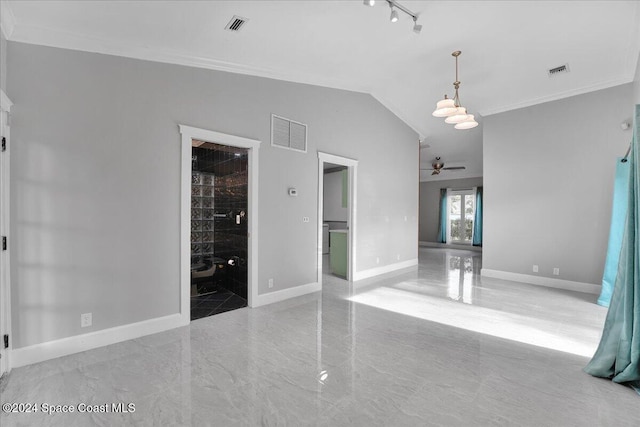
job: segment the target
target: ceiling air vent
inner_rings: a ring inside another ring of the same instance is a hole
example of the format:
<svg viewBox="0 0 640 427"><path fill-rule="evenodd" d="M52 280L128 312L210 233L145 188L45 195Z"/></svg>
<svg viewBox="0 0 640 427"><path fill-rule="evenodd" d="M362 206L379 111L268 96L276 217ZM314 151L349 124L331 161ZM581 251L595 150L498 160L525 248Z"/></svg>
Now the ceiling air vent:
<svg viewBox="0 0 640 427"><path fill-rule="evenodd" d="M553 77L562 74L568 73L570 71L569 68L568 64L564 64L564 65L559 66L548 70L548 73L549 77Z"/></svg>
<svg viewBox="0 0 640 427"><path fill-rule="evenodd" d="M234 32L236 32L240 30L248 20L249 19L237 16L233 16L233 17L226 26L225 29Z"/></svg>

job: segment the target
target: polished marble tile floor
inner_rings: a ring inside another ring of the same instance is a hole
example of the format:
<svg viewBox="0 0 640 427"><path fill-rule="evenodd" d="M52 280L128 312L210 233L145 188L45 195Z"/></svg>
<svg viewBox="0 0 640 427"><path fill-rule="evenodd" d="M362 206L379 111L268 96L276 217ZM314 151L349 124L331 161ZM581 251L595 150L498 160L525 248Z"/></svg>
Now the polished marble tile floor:
<svg viewBox="0 0 640 427"><path fill-rule="evenodd" d="M134 413L1 414L1 427L20 425L196 426L313 425L338 426L640 426L640 397L632 389L582 373L587 353L596 347L606 310L594 304L596 296L479 277L482 256L473 252L421 248L419 269L353 286L332 276L325 277L322 292L255 309L245 308L193 321L190 326L13 370L3 386L1 401L67 404L135 403Z"/></svg>
<svg viewBox="0 0 640 427"><path fill-rule="evenodd" d="M194 320L222 313L240 308L247 307L247 300L236 294L228 290L218 286L214 291L201 295L191 296L191 320Z"/></svg>

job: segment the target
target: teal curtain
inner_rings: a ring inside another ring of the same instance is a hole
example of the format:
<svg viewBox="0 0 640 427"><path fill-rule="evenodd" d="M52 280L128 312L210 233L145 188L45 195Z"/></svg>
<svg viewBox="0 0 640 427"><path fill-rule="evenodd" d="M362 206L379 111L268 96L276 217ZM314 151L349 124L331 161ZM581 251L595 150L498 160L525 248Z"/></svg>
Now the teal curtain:
<svg viewBox="0 0 640 427"><path fill-rule="evenodd" d="M447 188L440 189L440 196L439 217L438 236L437 240L441 243L446 243L447 229L447 190Z"/></svg>
<svg viewBox="0 0 640 427"><path fill-rule="evenodd" d="M620 254L621 249L628 204L629 172L630 161L623 162L619 157L616 162L616 172L614 184L613 203L610 229L608 247L602 282L602 286L601 293L597 301L598 304L605 307L609 307L617 274Z"/></svg>
<svg viewBox="0 0 640 427"><path fill-rule="evenodd" d="M640 163L640 154L638 150L638 139L640 132L640 105L635 105L634 132L629 159L628 209L625 224L616 280L600 343L593 358L583 370L594 376L609 378L615 382L628 384L639 390L640 384L640 208L640 177L638 170Z"/></svg>
<svg viewBox="0 0 640 427"><path fill-rule="evenodd" d="M482 246L482 235L483 229L482 218L483 216L482 211L483 187L477 187L476 191L475 210L473 229L473 237L472 242L473 246Z"/></svg>

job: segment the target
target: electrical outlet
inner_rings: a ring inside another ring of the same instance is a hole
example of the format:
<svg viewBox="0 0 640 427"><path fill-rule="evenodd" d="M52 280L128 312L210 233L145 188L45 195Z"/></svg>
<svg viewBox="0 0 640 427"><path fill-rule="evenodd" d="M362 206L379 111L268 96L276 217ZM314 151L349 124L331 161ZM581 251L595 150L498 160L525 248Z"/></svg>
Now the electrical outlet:
<svg viewBox="0 0 640 427"><path fill-rule="evenodd" d="M376 264L379 264L380 262L380 261L379 257L376 257Z"/></svg>
<svg viewBox="0 0 640 427"><path fill-rule="evenodd" d="M401 258L400 254L397 254L397 260L399 261Z"/></svg>
<svg viewBox="0 0 640 427"><path fill-rule="evenodd" d="M408 217L406 216L404 216L404 221L407 222L408 221Z"/></svg>
<svg viewBox="0 0 640 427"><path fill-rule="evenodd" d="M310 221L309 217L303 217L303 221L304 223L308 223Z"/></svg>
<svg viewBox="0 0 640 427"><path fill-rule="evenodd" d="M273 288L274 282L274 280L273 279L269 279L268 282L268 288Z"/></svg>
<svg viewBox="0 0 640 427"><path fill-rule="evenodd" d="M533 272L538 273L539 271L539 266L537 265L533 265Z"/></svg>
<svg viewBox="0 0 640 427"><path fill-rule="evenodd" d="M557 275L556 276L560 274L559 269L558 267L554 267L553 270L553 275Z"/></svg>
<svg viewBox="0 0 640 427"><path fill-rule="evenodd" d="M92 313L85 313L81 314L81 327L88 327L92 325Z"/></svg>

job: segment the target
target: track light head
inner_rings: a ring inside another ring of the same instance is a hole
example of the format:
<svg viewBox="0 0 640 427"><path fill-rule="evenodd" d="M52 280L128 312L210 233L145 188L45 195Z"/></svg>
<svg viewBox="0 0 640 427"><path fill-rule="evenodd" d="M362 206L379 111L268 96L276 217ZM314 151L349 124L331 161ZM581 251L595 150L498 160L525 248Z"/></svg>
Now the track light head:
<svg viewBox="0 0 640 427"><path fill-rule="evenodd" d="M375 5L375 0L365 0L363 1L364 5L372 7Z"/></svg>
<svg viewBox="0 0 640 427"><path fill-rule="evenodd" d="M414 17L414 24L413 29L414 33L419 34L420 34L421 31L423 26L418 24L417 22L417 18Z"/></svg>
<svg viewBox="0 0 640 427"><path fill-rule="evenodd" d="M397 22L399 18L398 19L398 14L396 10L392 8L392 9L390 17L390 21L393 23Z"/></svg>

